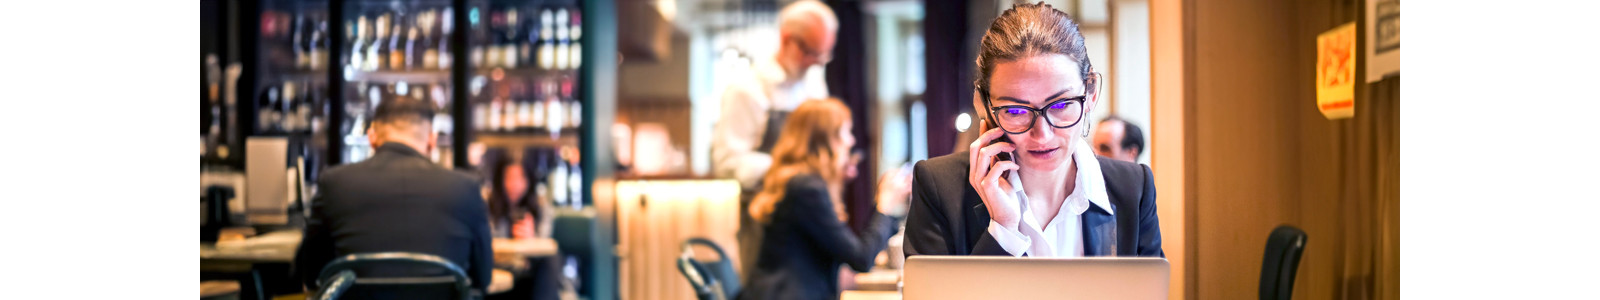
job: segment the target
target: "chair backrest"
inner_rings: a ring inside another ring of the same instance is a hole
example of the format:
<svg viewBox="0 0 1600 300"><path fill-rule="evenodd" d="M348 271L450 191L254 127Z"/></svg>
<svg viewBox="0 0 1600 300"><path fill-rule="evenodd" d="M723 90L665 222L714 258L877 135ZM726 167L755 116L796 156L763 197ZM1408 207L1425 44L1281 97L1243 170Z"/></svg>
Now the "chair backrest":
<svg viewBox="0 0 1600 300"><path fill-rule="evenodd" d="M614 280L615 273L602 270L595 266L597 249L601 249L598 234L598 219L594 208L586 208L582 210L573 210L558 208L553 213L552 238L557 242L559 253L563 258L561 263L566 264L566 257L574 258L577 262L575 267L577 272L574 284L579 294L590 297L595 297L595 286L603 286L599 280Z"/></svg>
<svg viewBox="0 0 1600 300"><path fill-rule="evenodd" d="M693 259L692 250L686 247L678 259L674 261L679 270L685 277L690 284L693 292L699 300L715 300L726 299L720 290L720 285L716 284L715 279L706 276L706 272L705 267Z"/></svg>
<svg viewBox="0 0 1600 300"><path fill-rule="evenodd" d="M430 298L471 299L471 280L462 269L449 261L433 255L404 252L384 252L346 255L329 263L318 276L321 289L314 298L323 300L344 299L389 299L399 295L415 296L426 295L436 295L441 297L422 297Z"/></svg>
<svg viewBox="0 0 1600 300"><path fill-rule="evenodd" d="M1290 225L1281 225L1272 231L1268 239L1263 259L1259 291L1260 300L1277 299L1286 300L1291 299L1294 281L1307 238L1306 232Z"/></svg>
<svg viewBox="0 0 1600 300"><path fill-rule="evenodd" d="M684 248L686 252L691 251L694 245L700 245L711 249L718 254L718 260L712 261L697 261L695 262L703 266L706 275L715 279L714 283L721 286L725 296L728 298L736 297L742 289L741 278L739 274L735 271L734 266L724 249L715 243L707 239L701 238L690 238L684 244Z"/></svg>

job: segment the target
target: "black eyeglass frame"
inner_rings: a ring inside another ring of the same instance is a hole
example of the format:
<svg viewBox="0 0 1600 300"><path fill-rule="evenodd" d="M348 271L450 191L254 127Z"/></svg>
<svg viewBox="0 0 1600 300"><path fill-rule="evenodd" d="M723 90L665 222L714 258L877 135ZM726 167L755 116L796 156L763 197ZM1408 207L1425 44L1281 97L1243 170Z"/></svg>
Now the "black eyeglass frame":
<svg viewBox="0 0 1600 300"><path fill-rule="evenodd" d="M1078 101L1080 110L1078 119L1066 126L1055 126L1047 114L1042 113L1044 109L1030 107L1023 105L1009 105L997 107L993 106L988 89L975 80L973 84L974 88L978 93L987 109L985 114L995 126L1010 134L1022 134L1031 130L1034 126L1038 116L1045 116L1047 125L1060 129L1071 128L1082 122L1086 113L1086 100L1089 95L1095 93L1098 89L1100 73L1091 71L1084 81L1084 87L1088 88L1088 93L1082 96L1078 96L1046 103L1043 107L1048 107L1059 102L1068 101ZM1020 132L1013 132L1004 128L995 117L995 110L1007 107L1017 107L1028 109L1031 113L1028 126Z"/></svg>
<svg viewBox="0 0 1600 300"><path fill-rule="evenodd" d="M1004 131L1011 134L1022 134L1028 132L1036 125L1037 119L1041 116L1045 117L1046 124L1052 127L1060 129L1064 129L1073 127L1082 121L1084 117L1087 96L1079 96L1050 102L1043 106L1047 107L1064 102L1077 102L1079 110L1078 118L1067 125L1063 126L1059 126L1055 125L1049 114L1045 113L1046 108L1036 108L1023 105L1013 105L993 106L989 99L985 98L985 105L989 107L988 113L991 120L995 120L995 124ZM1014 132L1000 125L1000 121L995 117L998 110L1017 108L1024 109L1030 112L1028 124L1023 130Z"/></svg>

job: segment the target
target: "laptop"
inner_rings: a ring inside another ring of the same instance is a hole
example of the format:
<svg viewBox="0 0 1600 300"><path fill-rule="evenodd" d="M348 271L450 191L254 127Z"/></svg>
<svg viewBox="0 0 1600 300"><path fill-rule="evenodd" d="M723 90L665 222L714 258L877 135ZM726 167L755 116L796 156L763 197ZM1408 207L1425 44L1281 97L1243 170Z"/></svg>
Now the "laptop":
<svg viewBox="0 0 1600 300"><path fill-rule="evenodd" d="M993 256L936 256L920 255L909 257L904 266L902 295L904 299L1165 299L1168 295L1170 265L1165 258L1137 257L1035 258L1025 258Z"/></svg>

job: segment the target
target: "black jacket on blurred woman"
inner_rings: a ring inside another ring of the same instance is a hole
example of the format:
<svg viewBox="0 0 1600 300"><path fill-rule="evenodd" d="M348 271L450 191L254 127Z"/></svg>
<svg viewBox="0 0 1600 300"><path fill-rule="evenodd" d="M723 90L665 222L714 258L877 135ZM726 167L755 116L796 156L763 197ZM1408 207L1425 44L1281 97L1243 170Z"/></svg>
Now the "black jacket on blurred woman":
<svg viewBox="0 0 1600 300"><path fill-rule="evenodd" d="M319 181L318 194L312 202L312 215L308 220L303 239L295 256L294 267L305 286L315 287L316 276L327 263L341 255L380 252L411 252L435 255L450 261L467 273L475 290L484 291L490 283L493 258L485 204L476 180L465 174L448 170L432 162L416 150L406 145L390 142L377 148L375 155L364 161L327 170Z"/></svg>
<svg viewBox="0 0 1600 300"><path fill-rule="evenodd" d="M847 264L857 272L867 272L875 263L876 256L886 245L888 237L895 232L898 221L891 217L874 212L871 221L864 231L856 232L838 217L825 180L818 175L797 175L790 179L782 201L778 202L768 223L763 226L765 238L761 242L761 251L750 280L738 299L837 299L839 295L838 277L840 264Z"/></svg>

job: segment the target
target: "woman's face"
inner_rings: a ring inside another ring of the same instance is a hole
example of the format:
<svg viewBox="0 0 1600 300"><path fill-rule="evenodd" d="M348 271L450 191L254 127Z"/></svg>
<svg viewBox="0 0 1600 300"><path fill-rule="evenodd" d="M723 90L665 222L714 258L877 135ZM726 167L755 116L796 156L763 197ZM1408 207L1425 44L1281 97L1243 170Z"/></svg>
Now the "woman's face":
<svg viewBox="0 0 1600 300"><path fill-rule="evenodd" d="M528 184L523 168L520 163L513 163L506 167L502 180L509 200L514 204L521 200L525 193L527 192Z"/></svg>
<svg viewBox="0 0 1600 300"><path fill-rule="evenodd" d="M1085 80L1079 73L1079 64L1064 55L1050 54L1022 58L996 65L990 77L990 106L1022 105L1034 108L1041 108L1053 101L1086 95L1083 112L1079 116L1087 116L1095 104L1095 96L1086 94ZM1042 171L1052 171L1067 165L1081 138L1080 134L1088 122L1080 121L1068 128L1051 127L1043 117L1035 115L1032 128L1022 134L1006 134L1016 147L1016 160L1021 168ZM1055 120L1067 124L1073 120Z"/></svg>
<svg viewBox="0 0 1600 300"><path fill-rule="evenodd" d="M832 148L836 160L836 164L842 169L848 165L850 158L850 149L854 147L856 141L852 133L852 121L846 120L840 128L839 132L836 133L837 137Z"/></svg>

